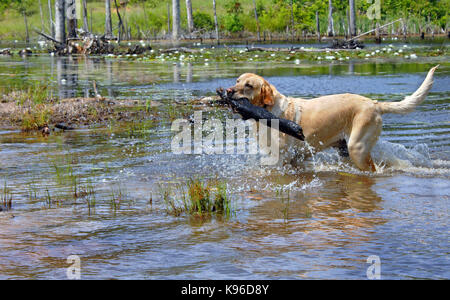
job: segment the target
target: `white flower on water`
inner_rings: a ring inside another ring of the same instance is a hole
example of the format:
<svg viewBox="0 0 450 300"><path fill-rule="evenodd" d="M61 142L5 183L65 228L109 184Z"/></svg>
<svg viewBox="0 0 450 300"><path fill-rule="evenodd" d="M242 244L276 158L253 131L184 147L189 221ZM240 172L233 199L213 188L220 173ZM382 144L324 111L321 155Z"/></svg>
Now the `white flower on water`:
<svg viewBox="0 0 450 300"><path fill-rule="evenodd" d="M300 59L296 59L295 62L295 64L298 64L296 65L300 64Z"/></svg>
<svg viewBox="0 0 450 300"><path fill-rule="evenodd" d="M411 60L412 59L416 59L417 57L417 55L413 53L413 54L410 55Z"/></svg>

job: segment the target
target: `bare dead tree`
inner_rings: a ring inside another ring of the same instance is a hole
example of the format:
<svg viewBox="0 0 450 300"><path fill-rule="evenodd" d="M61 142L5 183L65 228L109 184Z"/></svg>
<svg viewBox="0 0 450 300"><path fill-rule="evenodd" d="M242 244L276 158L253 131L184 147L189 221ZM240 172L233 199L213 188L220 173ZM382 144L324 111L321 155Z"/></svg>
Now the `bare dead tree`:
<svg viewBox="0 0 450 300"><path fill-rule="evenodd" d="M122 34L126 32L122 18L119 11L119 6L117 2L117 0L114 0L116 11L119 21L118 27L119 29L118 38L118 42L120 42L122 38Z"/></svg>
<svg viewBox="0 0 450 300"><path fill-rule="evenodd" d="M257 1L253 0L254 9L254 13L257 27L257 31L258 41L261 41L261 37L260 26L258 15L257 9L256 2Z"/></svg>
<svg viewBox="0 0 450 300"><path fill-rule="evenodd" d="M48 0L49 17L50 26L51 36L53 38L55 38L55 24L53 18L52 9L52 5L51 0Z"/></svg>
<svg viewBox="0 0 450 300"><path fill-rule="evenodd" d="M55 39L59 42L63 44L67 43L66 42L66 38L65 17L65 0L55 0Z"/></svg>
<svg viewBox="0 0 450 300"><path fill-rule="evenodd" d="M69 39L76 38L77 36L77 31L76 33L77 25L77 20L76 9L75 0L65 0L66 2L66 13L67 25L68 37Z"/></svg>
<svg viewBox="0 0 450 300"><path fill-rule="evenodd" d="M333 11L332 0L329 0L328 18L328 28L327 33L328 31L328 36L331 37L335 35L334 26L333 17L332 15Z"/></svg>
<svg viewBox="0 0 450 300"><path fill-rule="evenodd" d="M320 29L319 11L316 11L315 15L316 17L316 32L318 40L319 41L321 40Z"/></svg>
<svg viewBox="0 0 450 300"><path fill-rule="evenodd" d="M357 32L356 31L356 17L355 4L355 0L349 0L349 26L350 36L356 36Z"/></svg>
<svg viewBox="0 0 450 300"><path fill-rule="evenodd" d="M45 27L44 22L43 9L42 5L41 0L38 1L39 5L40 14L41 22L41 30L44 31Z"/></svg>
<svg viewBox="0 0 450 300"><path fill-rule="evenodd" d="M27 15L26 11L23 11L24 23L25 23L26 35L26 43L29 43L30 40L29 35L29 31L28 24Z"/></svg>
<svg viewBox="0 0 450 300"><path fill-rule="evenodd" d="M83 0L83 29L85 32L89 32L88 18L87 1L88 0Z"/></svg>
<svg viewBox="0 0 450 300"><path fill-rule="evenodd" d="M110 0L105 0L105 37L108 38L112 38L112 26L111 9L111 5Z"/></svg>
<svg viewBox="0 0 450 300"><path fill-rule="evenodd" d="M167 27L168 25L167 31L169 35L171 31L171 15L170 4L168 1L167 6L167 18L168 22Z"/></svg>
<svg viewBox="0 0 450 300"><path fill-rule="evenodd" d="M179 40L180 36L180 0L172 0L172 10L173 14L172 19L173 19L172 23L172 39L176 41L177 40Z"/></svg>
<svg viewBox="0 0 450 300"><path fill-rule="evenodd" d="M192 11L192 1L190 0L186 0L187 17L188 29L189 34L192 34L194 30L193 9Z"/></svg>
<svg viewBox="0 0 450 300"><path fill-rule="evenodd" d="M220 40L219 31L218 21L216 7L216 0L213 0L213 4L214 18L215 26L216 36L217 44L220 44Z"/></svg>

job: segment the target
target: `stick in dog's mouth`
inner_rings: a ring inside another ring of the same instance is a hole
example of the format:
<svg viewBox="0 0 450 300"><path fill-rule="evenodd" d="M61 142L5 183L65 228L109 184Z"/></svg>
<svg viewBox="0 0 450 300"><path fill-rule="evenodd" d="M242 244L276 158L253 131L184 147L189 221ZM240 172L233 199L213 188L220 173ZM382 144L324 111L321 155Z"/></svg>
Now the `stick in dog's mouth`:
<svg viewBox="0 0 450 300"><path fill-rule="evenodd" d="M234 99L228 96L223 88L218 88L216 91L224 103L230 106L233 110L241 115L244 120L253 119L257 121L266 120L268 127L272 127L272 120L278 120L279 126L279 131L283 133L287 134L300 140L304 141L305 138L301 126L294 122L289 120L277 117L267 110L261 107L256 106L250 103L249 98L244 98Z"/></svg>

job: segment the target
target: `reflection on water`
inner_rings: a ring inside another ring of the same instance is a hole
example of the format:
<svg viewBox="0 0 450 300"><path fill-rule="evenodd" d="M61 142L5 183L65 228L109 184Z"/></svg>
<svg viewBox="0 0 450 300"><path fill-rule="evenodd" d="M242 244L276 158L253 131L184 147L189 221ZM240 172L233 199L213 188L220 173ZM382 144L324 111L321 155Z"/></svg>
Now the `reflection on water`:
<svg viewBox="0 0 450 300"><path fill-rule="evenodd" d="M405 116L385 115L383 135L373 154L380 171L371 175L359 172L333 150L320 153L296 167L260 167L258 158L248 155L174 155L169 148L172 136L169 122L163 117L148 121L138 135L127 128L137 124L118 124L103 128L54 133L48 137L11 131L0 131L0 189L4 181L13 197L13 210L0 213L0 278L66 278L67 256L75 254L81 257L82 278L201 279L261 279L336 278L365 279L369 255L379 255L381 262L383 279L415 278L449 279L448 198L450 191L450 132L448 120L449 66L445 63L438 73L432 93L424 104L415 112ZM214 93L215 87L231 85L239 73L251 71L260 73L287 95L312 96L337 91L353 91L381 100L399 100L416 88L433 62L415 63L325 64L296 67L280 64L181 64L142 63L96 58L59 58L41 56L21 60L0 58L0 72L11 75L2 77L0 85L7 86L19 80L49 82L60 97L92 95L92 80L96 81L103 96L160 101L162 117L169 104ZM194 176L219 179L227 183L235 213L230 219L212 218L208 220L185 216L175 217L168 214L158 191L160 185L170 186ZM88 207L85 199L74 199L72 176L76 174L80 190L91 181L96 192ZM111 204L111 196L120 189L124 199L119 210ZM175 106L177 110L190 109L183 106Z"/></svg>

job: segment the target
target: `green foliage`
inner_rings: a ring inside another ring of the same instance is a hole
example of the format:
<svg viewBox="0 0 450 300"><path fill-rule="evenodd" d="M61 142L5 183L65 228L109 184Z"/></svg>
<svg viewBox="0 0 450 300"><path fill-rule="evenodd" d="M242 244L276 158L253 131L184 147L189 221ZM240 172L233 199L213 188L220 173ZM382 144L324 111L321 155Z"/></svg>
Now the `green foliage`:
<svg viewBox="0 0 450 300"><path fill-rule="evenodd" d="M195 28L204 30L209 31L210 31L214 29L214 24L213 17L210 15L206 13L199 11L197 11L193 13L194 25Z"/></svg>
<svg viewBox="0 0 450 300"><path fill-rule="evenodd" d="M356 8L356 21L358 30L363 31L373 28L376 21L382 24L401 18L407 20L409 26L414 23L418 29L431 24L439 26L445 30L449 25L450 0L381 0L381 20L370 20L367 15L368 9L374 4L374 0L355 0ZM326 30L328 14L328 0L256 0L256 8L259 18L261 30L273 32L285 32L292 29L291 17L294 16L294 28L296 32L316 33L315 15L318 11L322 32ZM147 35L167 32L167 5L171 4L172 0L130 0L127 5L126 19L134 37L143 33ZM23 38L25 30L23 22L23 12L29 17L29 28L39 27L41 22L37 0L0 0L0 38L5 39ZM217 0L217 13L222 30L232 33L244 31L256 32L257 28L254 13L254 0ZM206 31L214 31L212 1L193 0L194 25L198 29ZM93 32L98 33L104 32L104 1L92 1L88 0L88 12L93 11ZM343 23L347 23L347 12L350 0L332 0L333 8L333 14L336 30ZM187 29L185 1L180 0L181 10L182 27ZM48 17L48 9L45 0L41 0L44 11L44 17ZM117 23L117 16L113 13L113 22ZM124 13L123 6L120 10ZM44 24L49 24L47 19Z"/></svg>
<svg viewBox="0 0 450 300"><path fill-rule="evenodd" d="M241 32L244 28L241 18L243 11L241 3L237 0L230 0L226 5L227 14L223 19L224 26L226 30L232 33Z"/></svg>

